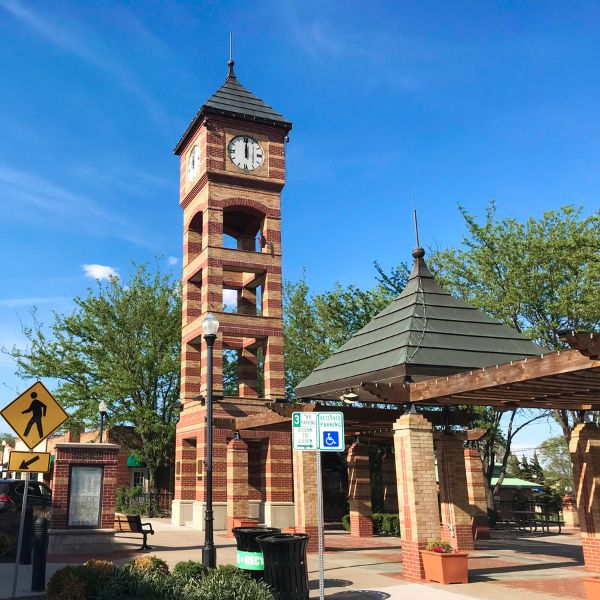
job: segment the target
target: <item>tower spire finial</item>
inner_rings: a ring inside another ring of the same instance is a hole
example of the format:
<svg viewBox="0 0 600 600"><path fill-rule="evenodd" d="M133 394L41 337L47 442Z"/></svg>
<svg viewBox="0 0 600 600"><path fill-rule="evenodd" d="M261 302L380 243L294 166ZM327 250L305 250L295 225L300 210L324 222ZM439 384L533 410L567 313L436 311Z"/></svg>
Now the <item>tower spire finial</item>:
<svg viewBox="0 0 600 600"><path fill-rule="evenodd" d="M415 232L416 246L412 253L412 254L415 259L419 258L423 258L425 255L425 250L420 246L418 225L417 214L416 206L413 209L414 228Z"/></svg>
<svg viewBox="0 0 600 600"><path fill-rule="evenodd" d="M228 77L235 77L234 69L233 50L232 32L230 30L229 41L229 59L227 65L228 63Z"/></svg>

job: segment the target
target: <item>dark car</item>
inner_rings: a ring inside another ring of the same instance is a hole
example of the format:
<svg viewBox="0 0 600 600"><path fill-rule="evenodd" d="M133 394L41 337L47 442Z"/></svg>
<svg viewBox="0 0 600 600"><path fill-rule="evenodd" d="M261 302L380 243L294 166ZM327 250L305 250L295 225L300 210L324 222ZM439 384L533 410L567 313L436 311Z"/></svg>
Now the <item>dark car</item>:
<svg viewBox="0 0 600 600"><path fill-rule="evenodd" d="M0 512L17 511L21 511L25 483L23 480L9 479L0 479ZM51 505L52 497L51 489L43 483L35 481L29 481L28 486L27 507L46 508Z"/></svg>

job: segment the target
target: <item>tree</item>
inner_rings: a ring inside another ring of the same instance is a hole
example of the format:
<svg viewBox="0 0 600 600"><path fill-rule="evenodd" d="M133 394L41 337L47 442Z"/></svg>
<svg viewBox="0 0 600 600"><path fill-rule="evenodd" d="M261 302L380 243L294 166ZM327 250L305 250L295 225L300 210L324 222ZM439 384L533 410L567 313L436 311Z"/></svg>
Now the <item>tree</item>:
<svg viewBox="0 0 600 600"><path fill-rule="evenodd" d="M540 219L529 218L524 224L510 218L497 220L495 202L491 202L487 208L484 223L480 223L462 207L459 207L466 223L468 232L461 249L448 249L432 253L429 263L440 284L448 290L550 350L561 349L560 332L566 330L597 331L600 327L600 296L597 291L600 278L600 261L597 256L600 245L600 211L582 218L582 209L567 205L558 210L546 211ZM568 440L573 426L583 421L583 413L556 409L553 414Z"/></svg>
<svg viewBox="0 0 600 600"><path fill-rule="evenodd" d="M0 433L0 445L3 441L4 442L9 446L13 448L15 447L15 437L13 434L4 432L5 433Z"/></svg>
<svg viewBox="0 0 600 600"><path fill-rule="evenodd" d="M545 486L545 474L543 469L539 461L537 451L534 451L532 461L530 467L531 480L536 483L540 484L541 486Z"/></svg>
<svg viewBox="0 0 600 600"><path fill-rule="evenodd" d="M574 489L574 484L571 457L565 437L561 435L549 438L540 444L539 449L539 453L544 470L546 485L557 493L564 494L566 489Z"/></svg>
<svg viewBox="0 0 600 600"><path fill-rule="evenodd" d="M519 459L514 454L510 454L507 464L506 474L511 477L516 478L522 479L523 476Z"/></svg>
<svg viewBox="0 0 600 600"><path fill-rule="evenodd" d="M287 283L284 287L284 333L286 376L286 393L289 398L293 398L295 388L312 370L326 359L392 301L394 295L382 285L376 285L372 290L362 290L354 285L344 288L339 284L335 284L333 290L312 295L304 278L295 283Z"/></svg>
<svg viewBox="0 0 600 600"><path fill-rule="evenodd" d="M172 462L180 385L181 301L180 284L157 270L151 274L143 264L138 266L126 282L114 276L106 284L98 281L96 289L88 289L87 296L74 298L76 308L71 315L54 314L54 321L47 333L33 312L33 324L23 330L30 344L25 352L15 348L10 352L17 362L19 376L23 378L55 378L59 383L54 392L58 401L71 411L71 418L80 425L98 426L98 402L104 399L108 408L108 423L133 425L142 442L139 457L149 468L151 490L155 490L157 471Z"/></svg>

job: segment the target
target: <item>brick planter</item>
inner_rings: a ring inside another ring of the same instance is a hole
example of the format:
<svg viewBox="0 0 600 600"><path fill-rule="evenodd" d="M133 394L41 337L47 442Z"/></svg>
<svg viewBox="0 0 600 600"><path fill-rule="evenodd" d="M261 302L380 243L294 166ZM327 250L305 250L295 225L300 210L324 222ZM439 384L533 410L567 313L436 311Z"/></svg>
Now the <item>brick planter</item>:
<svg viewBox="0 0 600 600"><path fill-rule="evenodd" d="M423 563L426 580L443 584L462 583L468 583L468 553L441 553L425 550L420 551Z"/></svg>
<svg viewBox="0 0 600 600"><path fill-rule="evenodd" d="M583 577L584 588L587 600L600 600L600 577Z"/></svg>

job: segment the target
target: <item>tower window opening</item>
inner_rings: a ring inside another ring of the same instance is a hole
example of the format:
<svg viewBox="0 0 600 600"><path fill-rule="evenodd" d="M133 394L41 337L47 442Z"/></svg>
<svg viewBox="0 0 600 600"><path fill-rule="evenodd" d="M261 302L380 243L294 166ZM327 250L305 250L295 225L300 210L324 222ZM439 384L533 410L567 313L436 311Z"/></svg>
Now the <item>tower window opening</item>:
<svg viewBox="0 0 600 600"><path fill-rule="evenodd" d="M229 207L224 209L223 214L223 247L252 252L259 252L262 250L261 237L265 215L254 209L246 207Z"/></svg>
<svg viewBox="0 0 600 600"><path fill-rule="evenodd" d="M237 289L223 287L223 312L232 313L237 313L239 310L239 293Z"/></svg>

